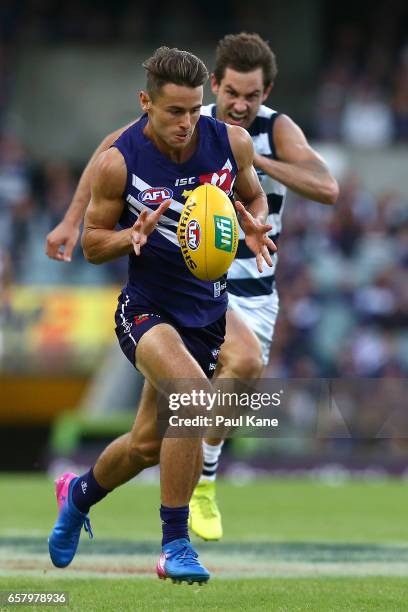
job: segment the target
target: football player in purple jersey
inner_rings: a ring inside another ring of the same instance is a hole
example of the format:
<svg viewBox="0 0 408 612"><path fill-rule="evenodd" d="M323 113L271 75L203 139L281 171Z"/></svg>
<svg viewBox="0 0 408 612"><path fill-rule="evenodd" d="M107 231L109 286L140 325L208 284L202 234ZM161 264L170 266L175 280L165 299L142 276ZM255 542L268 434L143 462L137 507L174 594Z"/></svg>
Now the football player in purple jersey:
<svg viewBox="0 0 408 612"><path fill-rule="evenodd" d="M290 188L304 197L325 204L334 204L338 195L338 186L322 158L309 144L300 127L288 116L263 106L273 87L277 72L275 56L267 43L256 34L241 33L225 36L217 45L214 73L211 77L211 86L217 102L203 107L202 112L233 125L237 125L249 131L255 148L254 164L268 200L268 220L273 226L271 234L273 240L277 239L281 230L286 188ZM274 266L260 274L254 257L241 234L237 256L228 274L227 290L229 297L229 307L227 312L226 339L222 346L216 375L231 379L236 378L247 379L260 377L269 357L269 352L279 308L279 302L274 276L277 259L273 257ZM221 517L215 499L215 478L223 442L214 438L203 442L203 471L190 503L190 524L193 531L207 540L218 540L222 535ZM83 172L72 201L63 220L47 237L46 252L52 258L68 262L79 236L79 229L89 198L93 161L100 152L106 150L128 126L124 126L108 135L100 144ZM187 191L191 186L185 183Z"/></svg>
<svg viewBox="0 0 408 612"><path fill-rule="evenodd" d="M267 234L272 228L264 223L267 213L267 201L253 166L253 144L246 130L238 126L229 126L213 118L200 115L204 83L209 75L202 61L189 52L161 47L143 64L147 74L146 88L139 93L143 116L135 123L123 131L107 150L94 157L88 170L91 181L91 200L86 211L82 241L85 258L92 263L100 264L125 255L129 257L128 280L119 297L116 315L116 332L121 348L128 359L146 378L133 429L111 443L87 472L80 475L65 473L55 482L59 514L49 539L50 556L56 567L67 567L76 553L82 527L92 535L88 513L91 507L120 485L132 478L146 467L160 463L162 550L157 566L158 577L190 582L207 582L210 573L199 562L188 536L189 500L200 475L202 463L202 441L200 437L159 438L157 430L157 398L163 387L163 380L172 381L172 389L177 393L189 392L188 379L200 380L204 389L210 389L212 366L225 335L226 291L219 291L219 282L200 281L193 276L185 265L177 238L177 226L183 206L183 188L179 178L192 177L191 187L198 186L201 177L228 172L228 180L223 181L230 196L234 193L242 200L235 202L247 245L255 257L260 271L263 261L272 266L271 253L277 248Z"/></svg>

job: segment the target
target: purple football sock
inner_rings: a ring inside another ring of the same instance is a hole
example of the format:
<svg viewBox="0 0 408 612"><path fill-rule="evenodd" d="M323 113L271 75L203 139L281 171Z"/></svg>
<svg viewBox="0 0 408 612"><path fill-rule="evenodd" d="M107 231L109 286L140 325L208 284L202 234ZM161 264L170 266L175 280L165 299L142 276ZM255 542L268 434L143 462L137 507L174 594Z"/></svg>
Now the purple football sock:
<svg viewBox="0 0 408 612"><path fill-rule="evenodd" d="M79 476L73 487L72 494L72 499L76 508L82 512L87 514L91 506L95 504L105 497L110 491L100 486L96 480L93 473L93 467L88 472L81 476Z"/></svg>
<svg viewBox="0 0 408 612"><path fill-rule="evenodd" d="M172 508L161 505L160 510L160 515L162 522L162 532L163 530L162 546L176 539L185 538L189 540L188 527L189 505L185 506Z"/></svg>

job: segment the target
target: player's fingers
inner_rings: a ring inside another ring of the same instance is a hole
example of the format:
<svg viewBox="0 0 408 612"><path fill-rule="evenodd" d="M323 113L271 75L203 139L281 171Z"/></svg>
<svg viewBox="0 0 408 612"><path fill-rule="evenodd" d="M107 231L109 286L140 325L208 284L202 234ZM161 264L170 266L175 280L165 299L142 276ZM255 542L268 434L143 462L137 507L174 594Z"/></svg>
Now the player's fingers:
<svg viewBox="0 0 408 612"><path fill-rule="evenodd" d="M257 268L260 273L264 272L263 271L262 263L263 257L261 252L259 252L256 256L256 260Z"/></svg>
<svg viewBox="0 0 408 612"><path fill-rule="evenodd" d="M46 241L45 247L45 251L48 257L53 258L55 258L59 248L59 244L53 240L50 236L47 236Z"/></svg>
<svg viewBox="0 0 408 612"><path fill-rule="evenodd" d="M132 229L136 231L139 231L145 221L147 217L147 212L148 211L144 210L139 214L139 216L135 222Z"/></svg>
<svg viewBox="0 0 408 612"><path fill-rule="evenodd" d="M139 235L136 231L135 233L132 233L132 242L134 250L134 251L137 256L140 255L140 233Z"/></svg>
<svg viewBox="0 0 408 612"><path fill-rule="evenodd" d="M132 231L136 232L140 232L144 223L147 213L146 211L142 211L142 213L141 213L136 221L133 226Z"/></svg>
<svg viewBox="0 0 408 612"><path fill-rule="evenodd" d="M171 200L166 200L160 204L158 208L154 212L149 215L149 226L153 229L157 223L162 214L168 209L171 203Z"/></svg>
<svg viewBox="0 0 408 612"><path fill-rule="evenodd" d="M65 261L64 258L64 253L61 251L52 252L46 251L46 255L51 259L58 261Z"/></svg>
<svg viewBox="0 0 408 612"><path fill-rule="evenodd" d="M138 220L140 224L141 225L146 222L147 219L149 215L147 210L143 210L140 214Z"/></svg>
<svg viewBox="0 0 408 612"><path fill-rule="evenodd" d="M273 252L275 252L277 251L277 247L273 241L268 237L266 236L264 240L265 245Z"/></svg>
<svg viewBox="0 0 408 612"><path fill-rule="evenodd" d="M161 216L169 207L171 203L171 202L170 198L161 203L158 208L154 212L149 215L148 225L150 233L151 232L152 232L157 224Z"/></svg>
<svg viewBox="0 0 408 612"><path fill-rule="evenodd" d="M50 258L59 261L64 261L64 252L59 250L59 247L60 246L56 245L51 248L47 248L46 251L46 255Z"/></svg>
<svg viewBox="0 0 408 612"><path fill-rule="evenodd" d="M155 215L159 217L164 212L168 209L171 204L171 200L169 199L161 203L157 210L155 211Z"/></svg>
<svg viewBox="0 0 408 612"><path fill-rule="evenodd" d="M271 258L270 253L266 245L264 245L262 249L262 251L263 257L269 267L272 267L273 263Z"/></svg>
<svg viewBox="0 0 408 612"><path fill-rule="evenodd" d="M148 213L146 210L146 215L143 220L143 232L147 234L148 235L153 231L157 223L158 219L156 216L157 211Z"/></svg>
<svg viewBox="0 0 408 612"><path fill-rule="evenodd" d="M135 226L132 230L131 235L131 239L134 250L136 255L140 255L141 249L141 248L147 241L146 229L145 227L143 231L139 231Z"/></svg>
<svg viewBox="0 0 408 612"><path fill-rule="evenodd" d="M235 205L236 209L241 215L246 217L248 216L248 212L240 201L235 201Z"/></svg>
<svg viewBox="0 0 408 612"><path fill-rule="evenodd" d="M45 251L46 254L49 258L54 259L59 259L59 257L60 253L56 250L47 248Z"/></svg>
<svg viewBox="0 0 408 612"><path fill-rule="evenodd" d="M63 260L66 262L71 262L73 250L75 246L75 241L69 240L66 245L64 251L63 256Z"/></svg>
<svg viewBox="0 0 408 612"><path fill-rule="evenodd" d="M149 220L154 220L155 223L163 213L170 206L171 202L171 200L165 200L165 201L161 203L155 211L151 212L149 216Z"/></svg>

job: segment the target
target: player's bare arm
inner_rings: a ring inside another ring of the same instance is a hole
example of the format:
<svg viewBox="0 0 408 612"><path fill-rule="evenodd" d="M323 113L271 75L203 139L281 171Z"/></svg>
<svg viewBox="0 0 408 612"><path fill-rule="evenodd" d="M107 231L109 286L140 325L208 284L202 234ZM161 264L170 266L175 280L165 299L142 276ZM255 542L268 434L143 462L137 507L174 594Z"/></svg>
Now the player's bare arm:
<svg viewBox="0 0 408 612"><path fill-rule="evenodd" d="M123 205L122 195L125 188L127 172L125 161L121 153L114 147L99 156L91 170L93 177L91 188L91 199L85 215L82 239L82 246L86 259L92 263L99 264L127 254L131 253L133 248L131 238L131 228L119 231L114 229L119 220L123 210Z"/></svg>
<svg viewBox="0 0 408 612"><path fill-rule="evenodd" d="M231 147L238 166L238 172L235 184L235 192L242 201L235 201L236 209L240 217L240 224L245 234L245 240L247 245L256 255L258 271L263 272L262 261L265 260L268 266L272 266L270 251L277 251L276 246L267 235L273 226L265 224L268 211L267 198L261 186L253 165L254 152L252 140L247 131L237 126L228 126L228 131Z"/></svg>
<svg viewBox="0 0 408 612"><path fill-rule="evenodd" d="M276 155L279 161L270 159L258 154L254 155L254 164L267 174L303 197L325 204L335 204L339 193L338 184L328 169L323 159L309 144L301 128L286 115L280 115L275 122L273 132Z"/></svg>
<svg viewBox="0 0 408 612"><path fill-rule="evenodd" d="M70 262L72 257L72 253L78 240L80 231L80 226L84 218L85 212L90 200L92 173L95 163L100 154L108 149L122 133L126 129L131 125L131 123L112 132L105 137L95 150L87 164L81 176L71 202L62 220L46 237L45 253L51 258L59 261Z"/></svg>
<svg viewBox="0 0 408 612"><path fill-rule="evenodd" d="M91 263L98 264L129 254L133 249L136 255L140 255L140 249L146 242L148 237L155 228L160 217L170 204L169 200L162 203L155 212L142 211L133 227L118 231L115 229L123 210L123 202L122 197L125 186L127 173L125 161L121 153L114 147L99 156L92 171L94 176L91 188L91 200L86 213L82 238L82 245L86 259Z"/></svg>

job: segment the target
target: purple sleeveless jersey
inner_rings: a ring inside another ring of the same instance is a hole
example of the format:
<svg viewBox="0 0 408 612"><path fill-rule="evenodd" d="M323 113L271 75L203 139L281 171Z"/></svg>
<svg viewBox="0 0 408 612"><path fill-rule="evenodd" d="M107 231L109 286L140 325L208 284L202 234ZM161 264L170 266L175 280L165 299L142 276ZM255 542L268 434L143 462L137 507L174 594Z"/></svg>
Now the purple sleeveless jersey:
<svg viewBox="0 0 408 612"><path fill-rule="evenodd" d="M177 240L177 227L182 209L190 191L201 184L210 183L217 185L231 197L237 172L237 166L231 149L225 124L208 117L201 116L196 128L199 132L197 148L191 158L183 164L174 162L161 153L142 132L148 120L145 114L139 121L123 132L114 145L124 157L127 169L127 181L123 196L125 207L119 222L121 228L131 227L144 209L155 210L165 199L171 199L171 206L162 216L156 229L148 238L147 243L141 249L141 255L129 254L128 283L123 291L135 305L147 308L154 307L167 314L180 325L187 327L202 327L214 322L225 313L227 305L226 281L225 276L214 282L201 281L192 275L185 263Z"/></svg>

